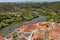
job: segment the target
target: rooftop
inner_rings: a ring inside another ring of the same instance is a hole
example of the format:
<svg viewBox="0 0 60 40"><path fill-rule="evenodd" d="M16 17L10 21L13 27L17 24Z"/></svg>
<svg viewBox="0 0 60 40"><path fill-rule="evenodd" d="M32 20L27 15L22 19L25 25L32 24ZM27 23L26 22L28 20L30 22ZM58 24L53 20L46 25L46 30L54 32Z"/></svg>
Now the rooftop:
<svg viewBox="0 0 60 40"><path fill-rule="evenodd" d="M37 22L38 23L31 24L27 26L24 25L21 27L16 29L15 31L14 30L12 34L9 35L12 35L12 36L17 35L18 38L19 38L19 40L28 40L29 38L30 40L34 40L38 38L43 38L44 40L48 38L49 39L53 38L54 40L58 40L58 35L60 35L60 27L59 27L60 25L58 25L58 23L56 24L55 22ZM20 30L16 32L16 30ZM47 27L47 26L49 26ZM21 31L21 30L23 30ZM57 35L57 34L59 34ZM53 26L54 26L54 27ZM16 32L16 33L15 32ZM8 37L9 37L9 36ZM11 38L11 37L10 37ZM13 38L13 37L12 37ZM60 38L60 37L59 37Z"/></svg>
<svg viewBox="0 0 60 40"><path fill-rule="evenodd" d="M0 35L0 40L4 40L5 39L1 36Z"/></svg>

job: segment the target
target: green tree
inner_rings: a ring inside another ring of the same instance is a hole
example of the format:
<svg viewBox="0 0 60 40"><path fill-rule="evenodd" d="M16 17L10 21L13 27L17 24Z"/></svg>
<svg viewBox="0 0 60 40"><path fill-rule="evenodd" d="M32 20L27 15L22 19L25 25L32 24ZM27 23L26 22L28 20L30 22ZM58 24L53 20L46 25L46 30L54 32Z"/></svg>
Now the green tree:
<svg viewBox="0 0 60 40"><path fill-rule="evenodd" d="M43 40L43 38L38 38L35 40Z"/></svg>

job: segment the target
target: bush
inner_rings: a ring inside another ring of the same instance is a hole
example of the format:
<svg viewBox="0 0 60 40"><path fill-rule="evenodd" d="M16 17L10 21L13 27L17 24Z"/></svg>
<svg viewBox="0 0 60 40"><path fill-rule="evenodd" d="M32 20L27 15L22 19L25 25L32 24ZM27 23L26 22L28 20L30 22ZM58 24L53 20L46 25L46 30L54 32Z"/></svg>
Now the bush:
<svg viewBox="0 0 60 40"><path fill-rule="evenodd" d="M38 38L35 40L43 40L43 38Z"/></svg>

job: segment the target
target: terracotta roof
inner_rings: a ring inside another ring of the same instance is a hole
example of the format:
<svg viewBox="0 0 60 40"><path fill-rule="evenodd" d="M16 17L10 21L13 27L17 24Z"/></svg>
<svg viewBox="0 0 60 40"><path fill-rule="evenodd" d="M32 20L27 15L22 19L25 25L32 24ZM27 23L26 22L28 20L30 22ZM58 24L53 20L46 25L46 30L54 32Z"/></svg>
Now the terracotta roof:
<svg viewBox="0 0 60 40"><path fill-rule="evenodd" d="M39 26L40 30L41 29L47 30L47 27L45 26Z"/></svg>
<svg viewBox="0 0 60 40"><path fill-rule="evenodd" d="M54 28L55 32L57 30L60 30L60 28Z"/></svg>
<svg viewBox="0 0 60 40"><path fill-rule="evenodd" d="M2 36L0 36L0 40L4 40Z"/></svg>
<svg viewBox="0 0 60 40"><path fill-rule="evenodd" d="M27 26L23 26L19 28L17 29L19 30L24 30L28 27Z"/></svg>
<svg viewBox="0 0 60 40"><path fill-rule="evenodd" d="M56 39L57 38L55 33L51 33L53 32L49 33L49 37Z"/></svg>
<svg viewBox="0 0 60 40"><path fill-rule="evenodd" d="M29 27L36 27L36 26L35 22L34 24L30 24Z"/></svg>
<svg viewBox="0 0 60 40"><path fill-rule="evenodd" d="M32 26L27 27L27 29L36 29L36 26L30 25Z"/></svg>
<svg viewBox="0 0 60 40"><path fill-rule="evenodd" d="M35 40L37 37L38 36L34 34L32 38Z"/></svg>
<svg viewBox="0 0 60 40"><path fill-rule="evenodd" d="M54 28L54 31L59 34L60 34L60 28Z"/></svg>
<svg viewBox="0 0 60 40"><path fill-rule="evenodd" d="M31 32L36 29L36 25L35 27L32 23L31 25L28 26L30 27L28 27L23 31L27 32Z"/></svg>
<svg viewBox="0 0 60 40"><path fill-rule="evenodd" d="M31 37L34 39L40 38L44 38L45 34L44 36L44 32L40 32L40 33L35 34Z"/></svg>
<svg viewBox="0 0 60 40"><path fill-rule="evenodd" d="M32 29L26 29L23 31L28 32L32 32L34 30Z"/></svg>

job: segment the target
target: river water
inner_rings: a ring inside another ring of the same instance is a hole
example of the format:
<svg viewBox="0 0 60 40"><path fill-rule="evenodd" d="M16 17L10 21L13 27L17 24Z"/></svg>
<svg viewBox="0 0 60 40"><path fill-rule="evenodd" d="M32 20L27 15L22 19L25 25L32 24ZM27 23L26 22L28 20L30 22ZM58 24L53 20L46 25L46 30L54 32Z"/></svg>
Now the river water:
<svg viewBox="0 0 60 40"><path fill-rule="evenodd" d="M43 21L46 17L44 16L39 15L39 17L29 21L26 21L22 23L14 23L7 27L2 30L0 30L0 34L1 36L5 36L10 33L12 32L17 28L22 26L23 25L27 25L37 22Z"/></svg>

